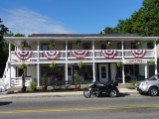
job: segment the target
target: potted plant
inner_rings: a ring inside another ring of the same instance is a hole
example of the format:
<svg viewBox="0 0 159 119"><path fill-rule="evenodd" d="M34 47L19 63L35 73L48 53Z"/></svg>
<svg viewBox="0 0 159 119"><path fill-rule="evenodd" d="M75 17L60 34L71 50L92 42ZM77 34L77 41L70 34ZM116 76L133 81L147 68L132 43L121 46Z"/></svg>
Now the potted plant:
<svg viewBox="0 0 159 119"><path fill-rule="evenodd" d="M80 90L80 83L81 81L80 76L82 69L84 65L82 61L78 62L77 64L79 71L80 72L75 72L74 76L75 80L75 88L78 90Z"/></svg>
<svg viewBox="0 0 159 119"><path fill-rule="evenodd" d="M81 41L79 40L77 40L75 44L76 46L80 47L81 45Z"/></svg>
<svg viewBox="0 0 159 119"><path fill-rule="evenodd" d="M121 61L120 61L116 63L117 68L118 67L122 67L123 66L123 62Z"/></svg>
<svg viewBox="0 0 159 119"><path fill-rule="evenodd" d="M142 43L142 41L141 40L137 40L135 43L135 44L137 48L141 47Z"/></svg>
<svg viewBox="0 0 159 119"><path fill-rule="evenodd" d="M80 90L80 76L78 72L75 72L74 77L75 88L76 90Z"/></svg>
<svg viewBox="0 0 159 119"><path fill-rule="evenodd" d="M24 75L25 71L26 67L27 69L27 65L24 63L20 65L20 70L21 68L23 73L22 76L22 87L21 91L24 92L26 92L25 79L25 73Z"/></svg>
<svg viewBox="0 0 159 119"><path fill-rule="evenodd" d="M111 46L112 44L113 43L109 40L107 40L105 44L106 46L106 48Z"/></svg>
<svg viewBox="0 0 159 119"><path fill-rule="evenodd" d="M156 65L154 64L156 63L152 60L151 60L146 63L150 66Z"/></svg>
<svg viewBox="0 0 159 119"><path fill-rule="evenodd" d="M47 85L48 87L47 82L47 75L48 74L44 73L41 79L42 90L45 91L47 90Z"/></svg>
<svg viewBox="0 0 159 119"><path fill-rule="evenodd" d="M37 84L33 79L30 83L30 87L32 91L36 91L37 89Z"/></svg>
<svg viewBox="0 0 159 119"><path fill-rule="evenodd" d="M20 45L24 51L24 47L29 47L29 45L26 41L22 41Z"/></svg>
<svg viewBox="0 0 159 119"><path fill-rule="evenodd" d="M56 66L57 65L53 62L51 62L49 66L50 68L50 69L54 70Z"/></svg>
<svg viewBox="0 0 159 119"><path fill-rule="evenodd" d="M56 43L55 45L55 41L50 41L49 44L49 49L53 49L51 48L55 47Z"/></svg>

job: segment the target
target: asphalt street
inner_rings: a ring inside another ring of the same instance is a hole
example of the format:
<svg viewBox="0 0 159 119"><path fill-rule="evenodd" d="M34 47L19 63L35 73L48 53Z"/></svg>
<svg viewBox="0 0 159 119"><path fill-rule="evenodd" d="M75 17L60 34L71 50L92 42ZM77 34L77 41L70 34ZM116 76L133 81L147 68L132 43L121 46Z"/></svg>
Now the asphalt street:
<svg viewBox="0 0 159 119"><path fill-rule="evenodd" d="M105 97L98 98L94 97L90 98L85 98L82 96L70 96L48 97L36 97L32 98L28 97L24 98L6 98L0 99L0 119L150 119L150 118L154 119L158 119L159 117L159 97L142 96L138 95L133 95L131 96L127 95L123 95L120 97L115 98Z"/></svg>

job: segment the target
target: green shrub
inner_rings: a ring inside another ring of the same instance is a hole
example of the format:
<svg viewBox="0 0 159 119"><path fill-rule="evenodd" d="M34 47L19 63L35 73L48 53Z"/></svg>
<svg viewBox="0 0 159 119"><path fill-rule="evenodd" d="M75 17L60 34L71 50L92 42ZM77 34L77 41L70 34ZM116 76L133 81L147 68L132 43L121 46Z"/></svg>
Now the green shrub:
<svg viewBox="0 0 159 119"><path fill-rule="evenodd" d="M134 87L135 85L135 84L137 81L137 79L135 78L133 80L132 78L130 82Z"/></svg>
<svg viewBox="0 0 159 119"><path fill-rule="evenodd" d="M36 91L37 87L37 84L33 79L30 83L30 87L32 91Z"/></svg>
<svg viewBox="0 0 159 119"><path fill-rule="evenodd" d="M74 76L74 83L76 84L80 84L80 77L78 73L75 73Z"/></svg>

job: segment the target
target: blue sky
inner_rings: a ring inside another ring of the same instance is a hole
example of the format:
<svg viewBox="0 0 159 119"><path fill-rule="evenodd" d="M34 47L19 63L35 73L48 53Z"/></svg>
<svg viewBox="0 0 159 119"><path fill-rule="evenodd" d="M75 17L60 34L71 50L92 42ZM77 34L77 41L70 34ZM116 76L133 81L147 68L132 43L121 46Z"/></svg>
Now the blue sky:
<svg viewBox="0 0 159 119"><path fill-rule="evenodd" d="M130 17L132 13L133 13L143 6L142 5L143 0L1 0L0 5L0 16L6 26L9 27L10 31L14 32L15 33L19 32L24 34L41 33L75 33L80 34L85 33L83 34L92 33L98 33L108 26L111 27L115 27L120 19L125 19Z"/></svg>

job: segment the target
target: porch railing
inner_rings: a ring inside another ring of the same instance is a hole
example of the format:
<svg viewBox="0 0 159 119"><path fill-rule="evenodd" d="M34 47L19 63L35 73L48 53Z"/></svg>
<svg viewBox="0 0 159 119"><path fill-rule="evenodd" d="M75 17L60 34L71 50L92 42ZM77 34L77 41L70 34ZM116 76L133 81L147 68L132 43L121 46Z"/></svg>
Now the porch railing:
<svg viewBox="0 0 159 119"><path fill-rule="evenodd" d="M153 49L148 49L141 51L137 51L137 49L135 53L135 50L127 49L123 50L123 53L121 49L116 50L118 49L101 50L100 49L98 50L80 50L82 51L76 50L68 50L67 55L67 57L66 56L66 52L65 50L55 51L57 52L47 51L39 51L39 53L38 55L38 51L28 51L32 53L29 58L24 58L24 60L22 55L22 58L20 58L17 56L16 51L11 51L11 61L14 62L24 61L28 62L41 61L47 61L51 60L60 61L65 61L66 59L69 61L80 59L87 60L93 60L93 59L97 60L112 59L117 60L121 60L123 56L124 59L140 58L145 59L154 59L155 57L155 53ZM94 55L94 59L93 57Z"/></svg>

